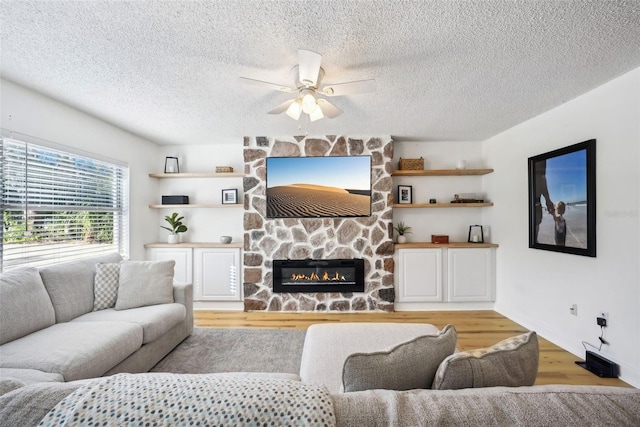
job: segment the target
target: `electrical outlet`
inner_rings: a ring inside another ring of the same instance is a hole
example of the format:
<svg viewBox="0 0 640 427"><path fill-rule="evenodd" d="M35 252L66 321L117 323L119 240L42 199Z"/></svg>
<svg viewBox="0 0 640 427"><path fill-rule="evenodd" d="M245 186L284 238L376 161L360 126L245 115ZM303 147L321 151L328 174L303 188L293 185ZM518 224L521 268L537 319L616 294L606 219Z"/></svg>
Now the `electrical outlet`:
<svg viewBox="0 0 640 427"><path fill-rule="evenodd" d="M597 317L597 324L602 327L607 327L608 325L608 313L606 312L600 312Z"/></svg>
<svg viewBox="0 0 640 427"><path fill-rule="evenodd" d="M572 304L569 309L570 314L577 316L577 311L578 309L577 304Z"/></svg>

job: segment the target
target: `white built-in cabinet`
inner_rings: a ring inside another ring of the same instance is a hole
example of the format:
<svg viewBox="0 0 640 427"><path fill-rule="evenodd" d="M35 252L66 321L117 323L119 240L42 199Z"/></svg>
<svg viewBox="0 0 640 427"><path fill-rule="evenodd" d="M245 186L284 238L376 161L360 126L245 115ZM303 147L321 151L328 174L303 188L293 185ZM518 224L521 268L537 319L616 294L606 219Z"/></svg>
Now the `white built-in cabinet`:
<svg viewBox="0 0 640 427"><path fill-rule="evenodd" d="M178 283L193 283L195 301L232 301L237 302L242 301L242 282L240 266L241 244L192 243L172 244L155 243L146 245L146 259L151 260L172 260L176 261L174 281Z"/></svg>
<svg viewBox="0 0 640 427"><path fill-rule="evenodd" d="M497 245L484 244L480 247L451 247L447 246L429 247L416 247L421 244L406 244L415 247L396 248L396 263L397 273L395 277L396 297L397 303L461 302L489 302L495 300L495 252Z"/></svg>
<svg viewBox="0 0 640 427"><path fill-rule="evenodd" d="M452 302L462 302L495 301L495 248L447 248L446 262L447 268L447 301Z"/></svg>
<svg viewBox="0 0 640 427"><path fill-rule="evenodd" d="M396 300L400 302L438 302L443 301L443 290L442 281L443 273L442 250L438 248L430 249L401 249L397 251L398 256L396 282Z"/></svg>
<svg viewBox="0 0 640 427"><path fill-rule="evenodd" d="M147 247L146 252L146 258L150 261L164 261L173 260L175 261L174 274L174 282L182 284L193 284L193 252L191 248L168 247L164 248L151 248Z"/></svg>
<svg viewBox="0 0 640 427"><path fill-rule="evenodd" d="M193 256L194 260L194 291L195 299L201 301L240 301L242 297L240 290L239 276L240 266L240 249L218 248L195 248Z"/></svg>

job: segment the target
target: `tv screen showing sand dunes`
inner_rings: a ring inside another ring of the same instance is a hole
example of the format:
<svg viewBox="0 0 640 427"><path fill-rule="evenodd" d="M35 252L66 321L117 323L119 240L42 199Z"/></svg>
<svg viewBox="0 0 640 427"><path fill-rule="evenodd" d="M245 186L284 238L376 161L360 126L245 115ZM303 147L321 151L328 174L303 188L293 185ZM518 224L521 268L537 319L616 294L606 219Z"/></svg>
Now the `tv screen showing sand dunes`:
<svg viewBox="0 0 640 427"><path fill-rule="evenodd" d="M371 156L329 156L327 157L270 157L266 158L267 184L266 197L268 218L305 218L328 217L354 217L371 216Z"/></svg>

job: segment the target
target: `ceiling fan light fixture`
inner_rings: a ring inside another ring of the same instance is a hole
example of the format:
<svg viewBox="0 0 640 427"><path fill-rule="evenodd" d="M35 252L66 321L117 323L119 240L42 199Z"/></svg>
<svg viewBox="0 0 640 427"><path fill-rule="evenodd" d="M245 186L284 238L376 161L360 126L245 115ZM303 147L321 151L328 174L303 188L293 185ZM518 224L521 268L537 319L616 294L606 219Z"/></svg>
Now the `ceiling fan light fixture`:
<svg viewBox="0 0 640 427"><path fill-rule="evenodd" d="M316 109L317 105L316 99L313 95L312 91L305 91L308 93L305 93L302 99L302 109L306 114L310 114Z"/></svg>
<svg viewBox="0 0 640 427"><path fill-rule="evenodd" d="M299 120L300 116L302 112L302 102L300 98L298 98L290 105L286 111L286 115L293 119L294 120Z"/></svg>
<svg viewBox="0 0 640 427"><path fill-rule="evenodd" d="M322 110L319 105L316 104L316 106L314 110L309 114L310 118L310 122L311 120L313 122L321 119L324 118L324 115Z"/></svg>

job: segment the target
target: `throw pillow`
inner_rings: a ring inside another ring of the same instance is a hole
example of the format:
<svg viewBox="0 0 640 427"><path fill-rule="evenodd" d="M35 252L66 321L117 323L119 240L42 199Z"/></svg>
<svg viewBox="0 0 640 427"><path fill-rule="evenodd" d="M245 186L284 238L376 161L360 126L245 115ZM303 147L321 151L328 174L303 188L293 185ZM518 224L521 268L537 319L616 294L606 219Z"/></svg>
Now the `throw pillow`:
<svg viewBox="0 0 640 427"><path fill-rule="evenodd" d="M94 280L94 305L92 311L96 311L114 307L116 303L118 292L119 279L120 263L97 263Z"/></svg>
<svg viewBox="0 0 640 427"><path fill-rule="evenodd" d="M398 345L388 351L369 353L356 353L348 356L343 366L343 386L345 392L360 391L374 389L404 390L429 388L440 363L455 351L457 336L455 328L451 325L447 325L438 335L424 335Z"/></svg>
<svg viewBox="0 0 640 427"><path fill-rule="evenodd" d="M175 261L170 260L168 261L126 261L120 264L118 295L115 307L116 310L120 310L158 304L173 303L173 282Z"/></svg>
<svg viewBox="0 0 640 427"><path fill-rule="evenodd" d="M539 351L537 335L534 331L504 340L488 348L456 353L446 358L439 367L432 385L432 389L453 389L504 386L515 387L533 385L537 375L539 359Z"/></svg>

